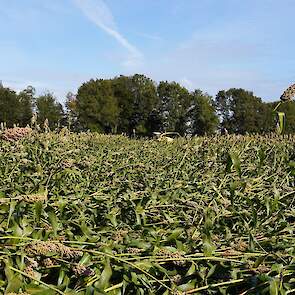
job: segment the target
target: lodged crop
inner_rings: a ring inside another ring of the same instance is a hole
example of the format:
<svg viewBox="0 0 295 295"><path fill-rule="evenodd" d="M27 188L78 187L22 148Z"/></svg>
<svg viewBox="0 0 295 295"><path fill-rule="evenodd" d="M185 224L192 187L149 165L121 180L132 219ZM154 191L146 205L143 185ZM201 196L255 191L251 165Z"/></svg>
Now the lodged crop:
<svg viewBox="0 0 295 295"><path fill-rule="evenodd" d="M9 294L240 294L291 294L295 292L295 188L295 137L274 135L262 136L219 136L190 139L177 138L170 142L151 140L131 140L121 136L110 136L84 133L72 134L64 130L59 134L52 132L41 134L33 133L17 141L0 140L0 293Z"/></svg>

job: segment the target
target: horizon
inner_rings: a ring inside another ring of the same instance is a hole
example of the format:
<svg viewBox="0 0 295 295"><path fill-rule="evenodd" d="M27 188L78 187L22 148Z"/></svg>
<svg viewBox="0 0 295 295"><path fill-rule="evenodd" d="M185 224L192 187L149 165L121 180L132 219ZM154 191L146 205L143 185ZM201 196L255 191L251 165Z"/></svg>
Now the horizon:
<svg viewBox="0 0 295 295"><path fill-rule="evenodd" d="M295 2L290 0L277 1L273 0L254 1L250 0L245 3L238 3L233 0L217 0L199 1L187 0L180 2L176 0L145 1L87 0L59 0L46 1L28 0L24 3L17 0L13 0L0 6L0 60L1 64L0 77L4 86L19 91L31 84L40 93L47 91L53 92L60 102L64 102L66 93L70 92L76 93L79 86L90 79L103 78L111 78L121 75L143 74L158 82L162 80L176 81L190 90L199 89L213 96L220 90L226 90L230 88L243 88L250 91L267 102L278 100L281 94L295 79L294 56L295 42L292 38L292 15L295 8Z"/></svg>

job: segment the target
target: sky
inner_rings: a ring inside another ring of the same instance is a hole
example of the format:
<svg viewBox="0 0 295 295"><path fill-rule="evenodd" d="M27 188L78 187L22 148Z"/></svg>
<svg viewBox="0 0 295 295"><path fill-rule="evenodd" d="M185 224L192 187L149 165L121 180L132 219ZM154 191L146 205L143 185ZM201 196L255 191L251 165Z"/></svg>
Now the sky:
<svg viewBox="0 0 295 295"><path fill-rule="evenodd" d="M40 94L48 91L53 92L60 102L64 102L66 93L70 91L76 93L80 85L92 78L110 78L120 75L145 74L157 82L162 80L176 81L191 90L199 89L213 96L220 90L225 90L232 87L248 89L265 101L277 100L285 89L295 81L295 53L294 22L295 0L109 0L0 0L0 79L5 87L9 87L18 91L32 84Z"/></svg>

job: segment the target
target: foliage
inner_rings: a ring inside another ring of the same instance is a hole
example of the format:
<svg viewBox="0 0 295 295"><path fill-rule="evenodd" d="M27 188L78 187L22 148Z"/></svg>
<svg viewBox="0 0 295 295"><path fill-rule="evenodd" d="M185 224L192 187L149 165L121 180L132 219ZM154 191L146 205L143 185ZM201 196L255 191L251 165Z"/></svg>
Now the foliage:
<svg viewBox="0 0 295 295"><path fill-rule="evenodd" d="M39 96L36 100L37 111L38 117L38 123L42 126L46 119L47 119L51 128L56 127L60 124L63 119L64 115L63 112L63 108L62 106L51 93L46 93L46 94Z"/></svg>
<svg viewBox="0 0 295 295"><path fill-rule="evenodd" d="M94 131L98 131L104 133L110 132L116 130L118 122L119 111L117 98L114 95L111 80L106 80L100 79L98 80L90 80L89 82L85 83L79 88L78 93L76 99L77 100L76 107L78 118L81 124L88 129Z"/></svg>
<svg viewBox="0 0 295 295"><path fill-rule="evenodd" d="M136 74L130 77L124 76L120 76L113 79L112 82L114 90L114 93L118 100L120 112L118 130L119 133L132 134L134 129L137 134L146 135L151 134L151 132L156 130L150 130L154 123L150 121L155 113L155 110L158 104L158 98L155 83L147 77L143 75Z"/></svg>
<svg viewBox="0 0 295 295"><path fill-rule="evenodd" d="M75 95L71 92L69 92L66 96L66 100L65 104L66 110L67 126L69 129L70 130L78 131L80 128L81 130L79 122L78 117L77 100Z"/></svg>
<svg viewBox="0 0 295 295"><path fill-rule="evenodd" d="M199 90L195 90L192 94L192 98L193 102L191 107L188 112L188 116L191 123L191 135L199 135L212 134L216 131L218 124L218 118L215 111L211 97L203 93Z"/></svg>
<svg viewBox="0 0 295 295"><path fill-rule="evenodd" d="M221 123L222 127L226 128L230 133L237 133L241 134L250 133L260 133L265 131L264 127L270 125L265 125L265 117L266 115L264 106L260 98L254 96L253 92L247 91L243 89L238 89L232 88L226 91L220 91L217 95L215 100L215 104L217 112L221 118Z"/></svg>
<svg viewBox="0 0 295 295"><path fill-rule="evenodd" d="M224 294L291 294L295 287L294 215L295 211L294 192L295 162L294 137L271 136L231 136L201 137L190 140L179 138L170 142L147 140L130 140L124 137L82 133L77 135L62 129L61 133L32 134L23 140L15 142L0 141L0 293L21 292L31 294Z"/></svg>
<svg viewBox="0 0 295 295"><path fill-rule="evenodd" d="M176 82L170 82L172 83L167 82L160 82L158 86L158 93L160 101L160 112L164 131L174 131L184 135L187 127L186 125L187 119L187 113L191 105L191 97L189 91Z"/></svg>
<svg viewBox="0 0 295 295"><path fill-rule="evenodd" d="M273 110L277 108L280 112L278 113L283 113L284 115L285 124L284 129L284 133L287 134L295 133L295 102L293 101L285 101L287 102L279 103L278 105L278 102L270 103L268 105L270 110ZM269 117L271 115L269 110Z"/></svg>
<svg viewBox="0 0 295 295"><path fill-rule="evenodd" d="M12 127L15 123L21 126L25 126L30 123L30 120L32 116L33 106L34 101L33 97L34 93L34 89L31 87L29 87L18 94L14 91L8 88L0 87L0 122L5 122L8 127Z"/></svg>
<svg viewBox="0 0 295 295"><path fill-rule="evenodd" d="M276 122L283 122L277 119L274 108L278 106L277 102L266 103L250 91L240 88L235 88L219 91L214 99L200 90L189 91L178 83L165 81L156 82L144 75L136 74L130 76L120 76L110 79L103 79L91 80L82 84L79 88L77 94L68 93L65 100L66 113L51 92L36 98L34 88L30 87L18 93L6 88L0 87L0 122L6 122L7 126L11 127L15 124L23 127L29 124L34 111L39 113L38 123L42 126L47 118L51 127L66 126L73 131L84 131L89 130L102 133L135 135L139 137L151 137L154 132L176 132L184 136L212 134L218 131L239 134L256 133L263 134L275 131ZM281 116L284 112L286 125L284 130L285 134L295 133L295 104L292 100L295 92L295 86L291 85L283 94L279 105Z"/></svg>
<svg viewBox="0 0 295 295"><path fill-rule="evenodd" d="M215 132L217 125L217 119L213 105L210 97L197 90L191 93L179 84L175 82L160 82L157 87L155 82L143 75L136 74L132 76L120 76L110 80L91 80L81 86L76 99L67 99L67 106L70 110L69 115L72 116L76 111L79 122L91 129L102 132L121 133L131 135L135 132L137 135L146 136L151 136L154 131L173 131L178 132L183 135L188 134L209 134ZM114 115L111 125L109 118L110 113ZM105 128L110 124L113 128ZM104 123L109 123L105 127Z"/></svg>
<svg viewBox="0 0 295 295"><path fill-rule="evenodd" d="M35 96L35 90L33 87L29 86L24 90L22 91L18 94L19 107L18 105L19 111L19 116L18 120L17 120L20 125L23 126L29 125L33 114L33 112L35 101L34 94Z"/></svg>
<svg viewBox="0 0 295 295"><path fill-rule="evenodd" d="M0 87L0 111L1 109L0 116L0 122L6 122L7 126L11 127L18 119L18 115L17 108L14 107L17 106L18 102L17 96L15 92L7 88Z"/></svg>

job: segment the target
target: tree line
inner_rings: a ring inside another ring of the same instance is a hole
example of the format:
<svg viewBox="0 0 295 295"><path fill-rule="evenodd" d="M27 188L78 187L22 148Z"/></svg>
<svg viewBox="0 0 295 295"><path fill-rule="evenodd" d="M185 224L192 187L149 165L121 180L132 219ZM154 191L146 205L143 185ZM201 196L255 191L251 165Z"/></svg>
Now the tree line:
<svg viewBox="0 0 295 295"><path fill-rule="evenodd" d="M202 135L214 133L218 130L226 130L230 133L244 134L249 133L266 133L274 130L276 120L273 109L277 102L267 103L248 90L235 88L219 91L215 98L198 89L190 91L176 82L163 81L156 83L144 75L136 74L132 76L119 76L112 79L92 79L79 87L77 94L68 93L64 107L57 100L52 93L46 93L37 97L33 87L29 87L18 93L8 88L0 87L0 122L5 122L8 127L15 125L24 126L30 124L33 114L37 113L37 122L41 126L47 118L50 128L55 128L59 126L66 126L75 131L89 130L104 133L119 134L124 133L129 135L150 136L155 132L177 132L181 135ZM287 120L286 133L295 133L295 102L289 102L281 106L281 111L286 113Z"/></svg>

